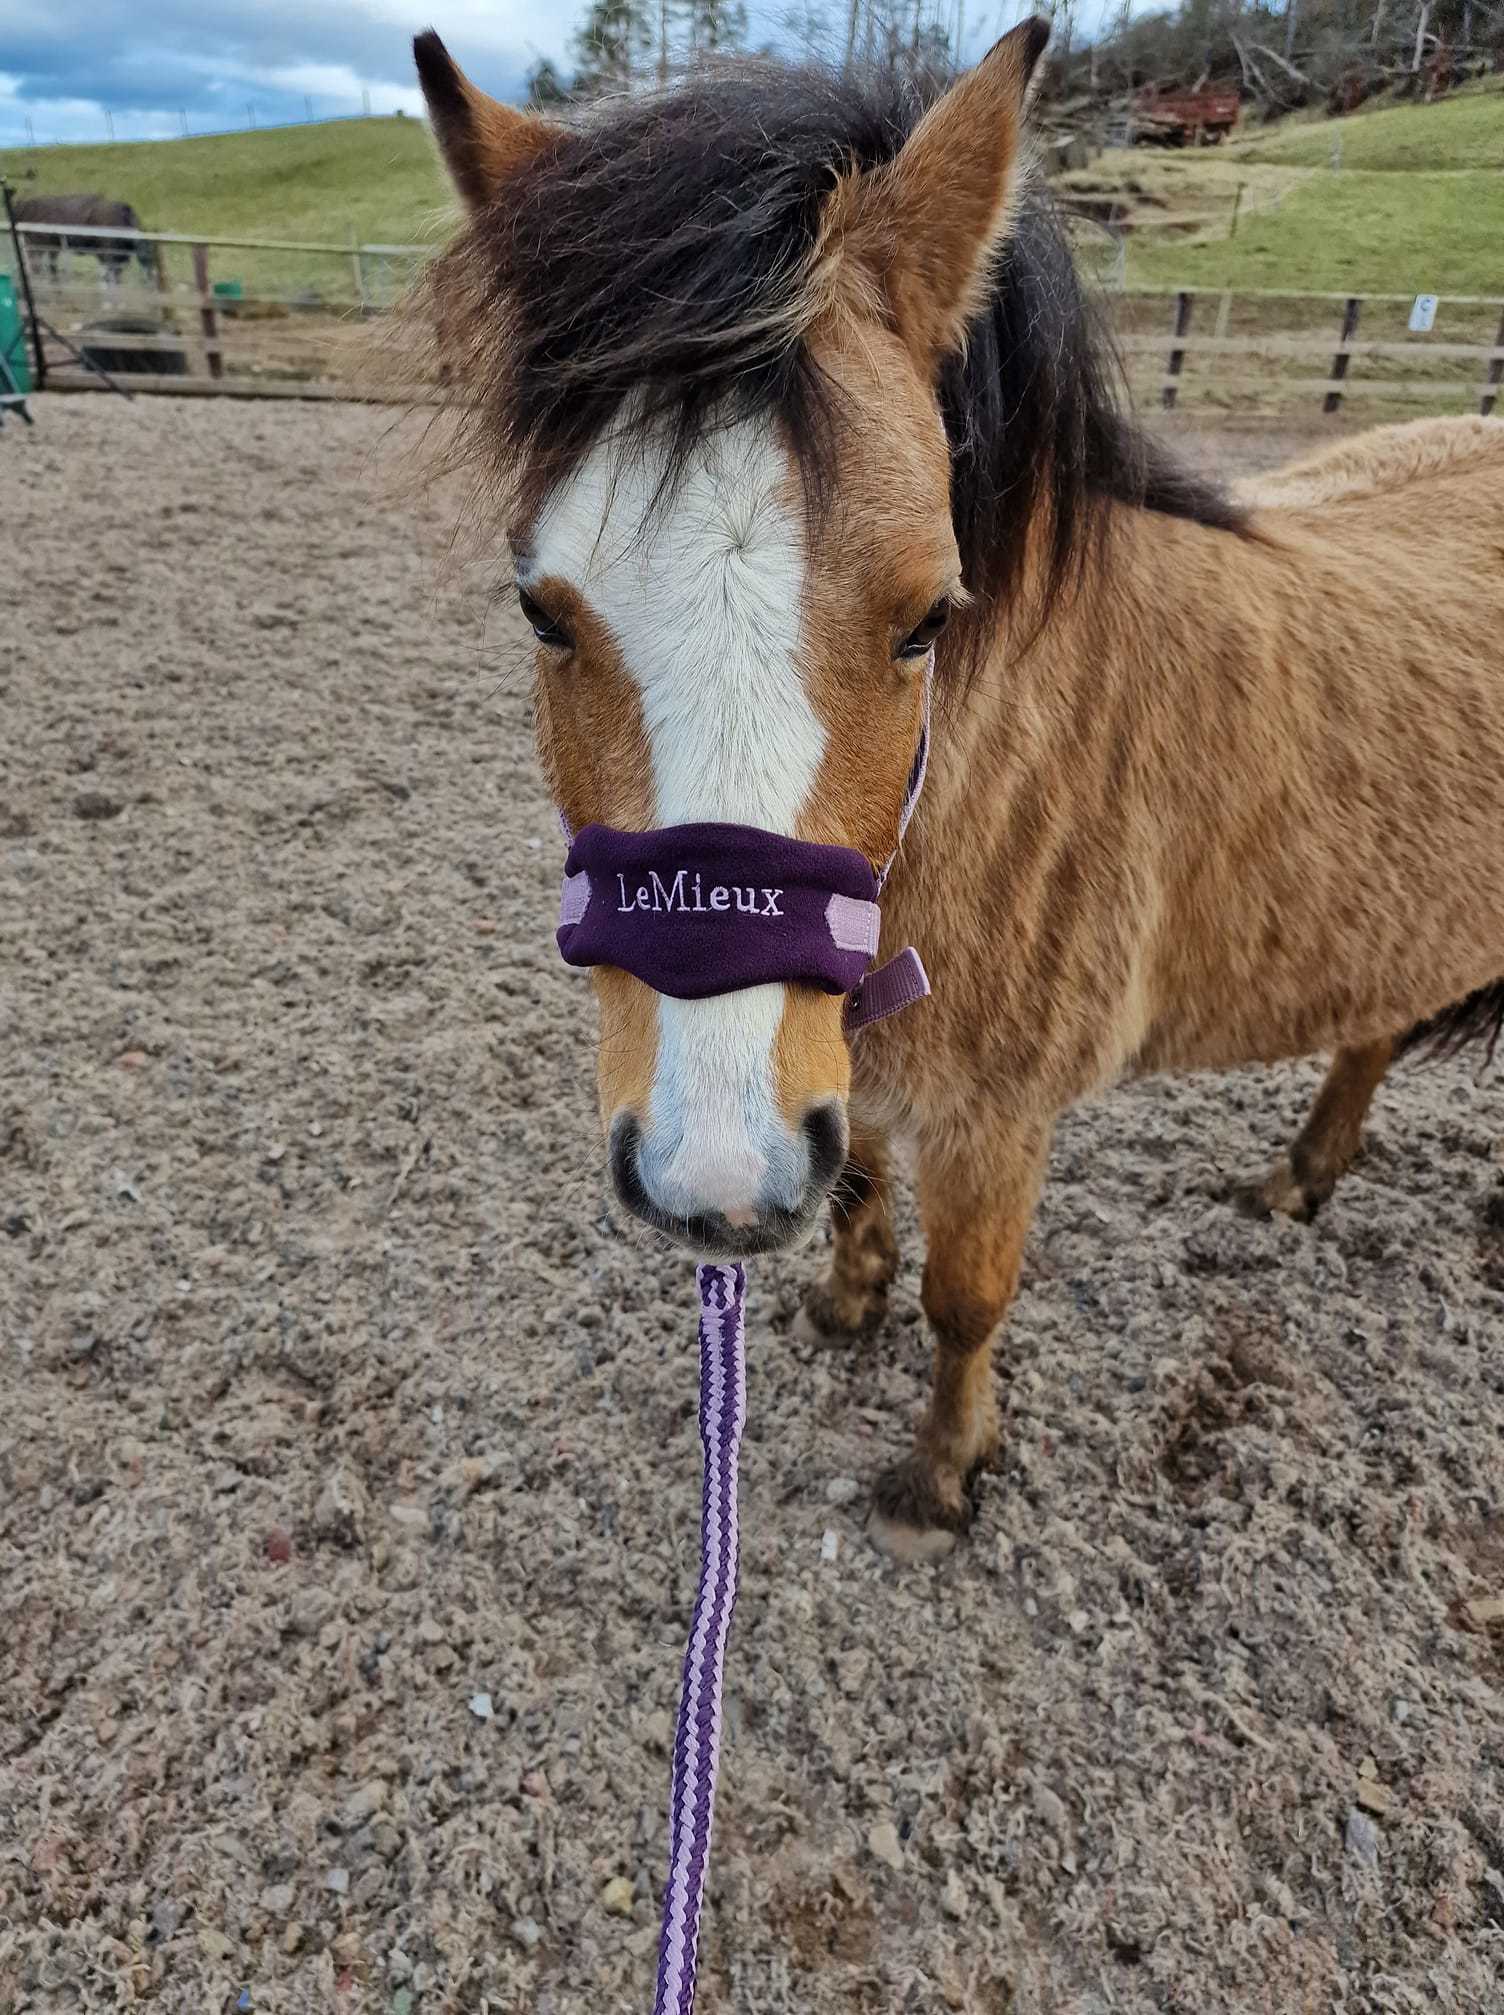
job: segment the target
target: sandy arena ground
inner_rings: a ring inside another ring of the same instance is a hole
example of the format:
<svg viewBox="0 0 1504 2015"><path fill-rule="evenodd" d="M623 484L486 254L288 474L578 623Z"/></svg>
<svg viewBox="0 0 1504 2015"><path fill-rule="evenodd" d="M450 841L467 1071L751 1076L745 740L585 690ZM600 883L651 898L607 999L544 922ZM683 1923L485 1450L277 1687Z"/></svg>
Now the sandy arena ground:
<svg viewBox="0 0 1504 2015"><path fill-rule="evenodd" d="M698 1481L690 1275L611 1223L594 1163L590 990L552 952L559 839L531 760L515 619L446 571L444 511L414 513L371 476L389 417L351 409L94 398L40 400L36 433L0 436L0 868L0 2009L644 2015L665 1846L666 1745L695 1570ZM913 1233L889 1328L849 1355L797 1346L789 1326L818 1252L757 1269L743 1494L746 1552L703 1972L704 2015L1320 2015L1499 2010L1504 1991L1504 1191L1500 1088L1461 1065L1400 1072L1379 1098L1369 1154L1314 1228L1246 1219L1233 1192L1289 1139L1317 1078L1313 1066L1145 1085L1100 1101L1063 1124L1006 1349L1008 1449L968 1541L936 1571L897 1571L862 1539L865 1483L905 1442L927 1379ZM1229 467L1270 461L1293 443L1248 435L1192 444Z"/></svg>

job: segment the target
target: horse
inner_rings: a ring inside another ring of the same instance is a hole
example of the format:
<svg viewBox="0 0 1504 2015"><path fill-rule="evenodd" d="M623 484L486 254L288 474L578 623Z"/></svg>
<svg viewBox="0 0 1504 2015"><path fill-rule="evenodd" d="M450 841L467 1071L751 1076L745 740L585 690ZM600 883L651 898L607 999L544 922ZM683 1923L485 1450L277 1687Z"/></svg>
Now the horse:
<svg viewBox="0 0 1504 2015"><path fill-rule="evenodd" d="M881 909L881 947L917 946L934 991L905 1015L849 1034L832 993L787 983L681 1000L607 964L597 967L599 1105L611 1178L622 1205L668 1240L722 1258L796 1246L830 1208L830 1264L803 1299L803 1334L855 1345L882 1323L898 1261L892 1211L894 1142L911 1149L926 1249L921 1300L934 1350L931 1395L911 1449L876 1479L868 1530L894 1556L936 1558L970 1523L975 1476L1000 1444L992 1345L1012 1298L1058 1115L1103 1088L1148 1074L1336 1053L1312 1112L1259 1193L1260 1208L1310 1217L1357 1153L1368 1103L1396 1058L1500 1033L1504 1006L1504 424L1474 417L1379 428L1236 492L1192 473L1121 410L1105 343L1028 160L1027 106L1048 29L1029 21L928 104L893 85L757 63L557 124L484 97L430 32L414 45L435 136L466 215L430 273L464 389L456 447L510 548L522 613L535 632L535 728L543 770L565 818L629 831L724 820L893 862ZM932 685L929 775L900 848L899 833Z"/></svg>
<svg viewBox="0 0 1504 2015"><path fill-rule="evenodd" d="M95 194L29 196L14 201L14 213L18 225L58 225L58 230L27 230L23 243L39 257L53 282L57 280L59 257L64 252L82 252L98 258L108 283L117 285L133 257L146 277L153 280L157 272L155 247L139 236L106 237L93 233L114 230L136 234L142 230L141 220L130 204Z"/></svg>

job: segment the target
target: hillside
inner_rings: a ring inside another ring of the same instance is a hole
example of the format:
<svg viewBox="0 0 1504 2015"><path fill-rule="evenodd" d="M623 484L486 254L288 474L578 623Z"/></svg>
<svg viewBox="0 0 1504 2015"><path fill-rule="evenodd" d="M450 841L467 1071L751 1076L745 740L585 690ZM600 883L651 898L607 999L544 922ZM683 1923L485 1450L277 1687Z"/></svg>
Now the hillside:
<svg viewBox="0 0 1504 2015"><path fill-rule="evenodd" d="M0 150L0 171L18 178L35 169L35 179L22 184L24 193L96 192L129 201L149 228L223 236L270 237L302 241L422 243L436 237L447 205L447 191L426 130L416 119L371 118L178 140Z"/></svg>
<svg viewBox="0 0 1504 2015"><path fill-rule="evenodd" d="M1340 119L1296 117L1237 141L1229 151L1244 161L1327 168L1339 141L1341 169L1376 172L1504 169L1504 79L1494 78L1485 85L1430 104L1404 103L1369 109ZM1504 224L1503 210L1496 215L1496 224Z"/></svg>
<svg viewBox="0 0 1504 2015"><path fill-rule="evenodd" d="M1496 171L1409 173L1311 170L1295 187L1280 190L1278 208L1262 204L1261 179L1282 171L1250 164L1244 173L1245 209L1234 239L1220 226L1216 233L1183 238L1161 233L1133 238L1127 265L1128 285L1192 285L1336 292L1344 290L1504 295L1504 178Z"/></svg>

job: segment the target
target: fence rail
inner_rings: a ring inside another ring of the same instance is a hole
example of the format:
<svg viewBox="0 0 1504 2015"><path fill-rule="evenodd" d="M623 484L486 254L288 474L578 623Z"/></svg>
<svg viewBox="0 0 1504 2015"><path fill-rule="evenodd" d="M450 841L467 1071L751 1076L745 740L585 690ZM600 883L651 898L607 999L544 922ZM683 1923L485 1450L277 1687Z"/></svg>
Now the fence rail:
<svg viewBox="0 0 1504 2015"><path fill-rule="evenodd" d="M435 248L411 244L314 242L68 225L21 224L18 232L39 315L87 360L92 357L132 389L243 396L436 398L443 395L442 365L424 383L382 343L387 314ZM1355 401L1468 405L1488 415L1504 391L1504 296L1437 296L1434 333L1406 326L1413 295L1182 288L1118 289L1107 294L1129 383L1138 400L1181 409L1208 404L1260 412L1316 404L1328 415ZM59 348L43 364L59 387L98 381ZM0 265L11 249L0 239Z"/></svg>

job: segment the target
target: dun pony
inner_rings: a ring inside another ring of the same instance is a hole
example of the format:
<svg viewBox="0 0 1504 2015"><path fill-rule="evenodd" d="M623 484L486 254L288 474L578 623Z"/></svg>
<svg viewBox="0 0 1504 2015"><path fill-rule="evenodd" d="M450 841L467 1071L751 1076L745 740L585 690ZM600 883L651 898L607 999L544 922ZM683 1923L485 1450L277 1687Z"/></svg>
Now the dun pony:
<svg viewBox="0 0 1504 2015"><path fill-rule="evenodd" d="M1498 1029L1504 1005L1504 423L1440 420L1378 431L1232 495L1189 474L1117 408L1107 352L1027 157L1026 98L1046 32L1027 22L931 104L892 88L788 66L750 65L556 125L497 105L471 86L430 33L415 48L436 132L469 218L433 271L434 308L469 405L467 438L537 637L536 712L543 768L568 819L636 830L709 818L860 849L876 865L893 851L934 647L936 699L930 777L884 896L882 953L916 944L935 984L929 1003L846 1041L837 1001L792 985L682 1002L608 967L598 971L600 1104L619 1193L647 1221L710 1254L751 1254L807 1229L833 1194L834 1250L805 1315L822 1336L859 1338L882 1320L895 1267L890 1142L912 1147L927 1248L922 1299L935 1344L933 1396L913 1449L878 1480L871 1529L901 1555L941 1551L969 1519L968 1482L1000 1434L990 1349L1011 1298L1057 1115L1094 1090L1144 1073L1336 1052L1313 1114L1261 1191L1266 1207L1309 1216L1356 1153L1366 1108L1395 1055Z"/></svg>

